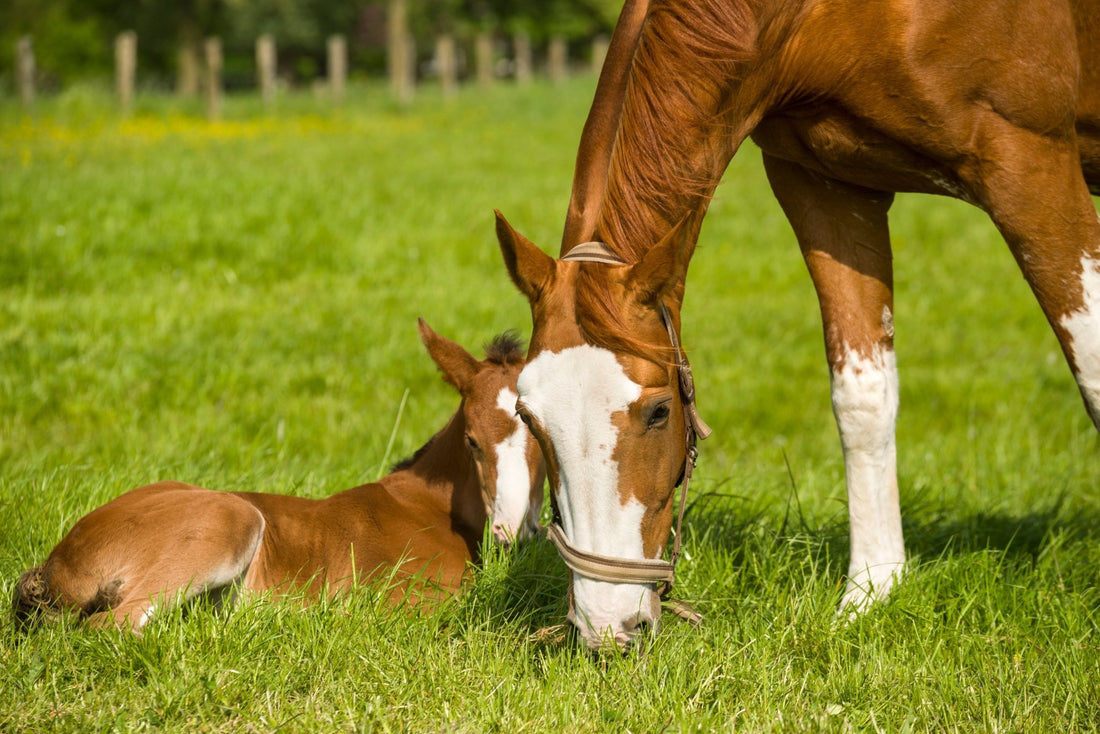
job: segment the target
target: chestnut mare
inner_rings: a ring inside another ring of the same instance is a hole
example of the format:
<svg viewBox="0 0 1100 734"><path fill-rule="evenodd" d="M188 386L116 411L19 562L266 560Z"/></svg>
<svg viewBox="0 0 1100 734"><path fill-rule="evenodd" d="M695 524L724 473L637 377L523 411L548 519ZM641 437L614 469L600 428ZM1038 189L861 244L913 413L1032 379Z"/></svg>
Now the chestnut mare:
<svg viewBox="0 0 1100 734"><path fill-rule="evenodd" d="M248 492L219 492L176 482L163 482L134 489L82 517L52 551L44 564L25 572L16 586L13 607L17 620L26 625L41 616L73 610L94 626L127 625L138 633L159 605L178 603L205 594L219 601L243 591L285 594L304 589L307 598L348 589L353 583L379 577L390 583L390 600L438 599L457 590L470 562L477 562L487 516L492 518L495 538L506 542L537 529L545 475L538 447L514 415L516 380L524 361L517 339L506 334L487 346L487 358L480 362L458 345L436 334L421 320L421 339L445 378L463 397L458 411L430 441L383 479L320 499Z"/></svg>
<svg viewBox="0 0 1100 734"><path fill-rule="evenodd" d="M519 386L519 410L544 448L560 528L555 534L573 571L571 616L588 646L628 645L642 627L659 625L658 592L645 574L600 572L600 566L659 565L673 516L673 489L686 467L693 420L686 421L671 334L678 339L686 273L710 197L730 159L749 135L761 147L768 179L793 228L819 298L835 415L844 456L850 519L851 556L841 609L854 612L887 595L905 564L896 472L895 433L898 387L894 349L892 256L886 216L897 190L956 196L985 210L1001 232L1062 346L1094 423L1100 424L1100 226L1089 189L1100 193L1100 5L1082 0L1022 0L1015 2L932 0L788 0L626 0L582 137L561 251L574 256L555 261L513 230L498 213L497 233L509 274L531 304L534 334ZM596 558L586 569L571 559L577 551Z"/></svg>

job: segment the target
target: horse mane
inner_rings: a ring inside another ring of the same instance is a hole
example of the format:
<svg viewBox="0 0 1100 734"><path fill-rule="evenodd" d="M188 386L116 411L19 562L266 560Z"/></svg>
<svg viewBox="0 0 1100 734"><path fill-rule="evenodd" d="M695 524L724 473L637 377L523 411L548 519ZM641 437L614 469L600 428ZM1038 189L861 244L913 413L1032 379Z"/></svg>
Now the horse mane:
<svg viewBox="0 0 1100 734"><path fill-rule="evenodd" d="M575 304L578 324L589 343L604 348L667 364L674 363L674 351L666 336L659 342L650 342L640 338L635 329L628 328L623 310L624 302L612 293L611 284L604 274L594 267L581 269L578 275Z"/></svg>
<svg viewBox="0 0 1100 734"><path fill-rule="evenodd" d="M486 353L485 361L498 366L506 366L522 364L525 359L522 341L514 331L508 330L496 336L483 347ZM421 459L430 449L439 434L436 434L411 455L397 462L390 467L390 473L409 469Z"/></svg>
<svg viewBox="0 0 1100 734"><path fill-rule="evenodd" d="M410 468L419 461L430 448L435 440L435 435L411 455L406 457L395 463L390 468L389 472L390 474Z"/></svg>
<svg viewBox="0 0 1100 734"><path fill-rule="evenodd" d="M692 210L699 213L692 236L696 235L704 211L729 159L714 131L724 124L721 116L740 66L754 55L757 23L747 0L652 0L625 78L626 90L618 90L623 100L616 131L596 130L594 135L614 135L595 239L600 239L629 263L636 262L666 232Z"/></svg>

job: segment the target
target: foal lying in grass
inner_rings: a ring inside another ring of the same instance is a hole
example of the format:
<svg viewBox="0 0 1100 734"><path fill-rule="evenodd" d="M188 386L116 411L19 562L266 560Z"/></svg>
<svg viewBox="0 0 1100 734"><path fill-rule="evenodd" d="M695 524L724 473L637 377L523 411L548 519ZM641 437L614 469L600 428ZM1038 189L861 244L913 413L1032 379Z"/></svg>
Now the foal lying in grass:
<svg viewBox="0 0 1100 734"><path fill-rule="evenodd" d="M516 381L524 359L516 338L502 334L488 346L486 359L480 362L460 346L440 336L420 320L421 339L446 380L463 396L458 410L442 430L380 482L354 487L321 500L253 492L219 492L178 482L162 482L133 489L84 516L55 547L44 564L24 572L16 586L12 607L17 621L25 626L42 617L74 612L93 626L119 625L139 632L158 606L183 602L201 595L230 600L240 591L271 591L278 595L303 590L308 598L349 588L355 581L391 577L391 600L398 601L413 591L415 597L437 599L457 591L470 562L477 562L486 521L492 517L494 538L506 543L537 528L545 474L539 449L515 415Z"/></svg>

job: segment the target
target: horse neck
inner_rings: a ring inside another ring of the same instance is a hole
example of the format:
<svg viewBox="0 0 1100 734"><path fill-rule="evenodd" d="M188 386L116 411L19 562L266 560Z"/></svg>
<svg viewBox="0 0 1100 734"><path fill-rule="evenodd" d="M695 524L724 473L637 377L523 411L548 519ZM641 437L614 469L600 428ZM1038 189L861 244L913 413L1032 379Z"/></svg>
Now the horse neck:
<svg viewBox="0 0 1100 734"><path fill-rule="evenodd" d="M410 494L421 494L426 502L447 508L453 528L480 541L487 517L476 465L465 442L464 402L444 428L437 433L414 458L411 463L381 480L384 485L401 485L401 492L407 499Z"/></svg>
<svg viewBox="0 0 1100 734"><path fill-rule="evenodd" d="M563 252L584 239L603 240L628 261L635 262L685 217L689 219L688 236L696 237L709 202L725 168L754 124L752 108L740 98L737 79L743 76L756 34L752 11L743 0L693 0L687 10L666 7L671 3L639 1L623 12L580 145L569 216L562 245ZM636 16L646 12L644 24Z"/></svg>

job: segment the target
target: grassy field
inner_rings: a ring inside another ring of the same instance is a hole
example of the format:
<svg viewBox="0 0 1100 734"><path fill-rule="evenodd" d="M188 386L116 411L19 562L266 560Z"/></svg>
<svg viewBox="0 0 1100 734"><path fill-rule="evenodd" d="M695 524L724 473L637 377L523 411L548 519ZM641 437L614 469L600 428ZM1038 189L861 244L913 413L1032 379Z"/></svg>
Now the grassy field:
<svg viewBox="0 0 1100 734"><path fill-rule="evenodd" d="M594 661L567 637L536 633L563 620L567 572L546 542L491 556L462 597L432 614L389 610L368 590L319 607L270 604L156 617L142 638L58 625L21 637L0 615L0 731L619 731L1100 731L1100 471L1096 438L1057 346L1006 249L982 213L947 199L899 197L892 220L896 252L898 353L902 379L899 470L911 571L891 601L849 625L835 618L848 554L841 456L831 415L816 300L789 229L765 182L758 155L747 147L732 165L712 207L689 278L684 335L697 374L700 408L716 433L704 444L688 516L678 590L708 617L698 630L666 616L664 632L641 652ZM358 89L344 110L332 111L308 98L284 98L277 113L265 116L254 100L229 100L224 122L208 125L189 104L143 99L131 119L119 120L95 90L75 90L24 115L9 99L0 110L0 593L7 600L18 572L41 559L79 516L132 486L170 477L218 488L323 495L375 478L440 428L458 402L419 345L416 316L475 351L500 329L531 330L526 303L507 280L493 236L492 208L500 208L520 230L556 254L578 138L595 80L579 78L565 85L470 91L444 105L428 93L407 110L393 108L379 89Z"/></svg>

